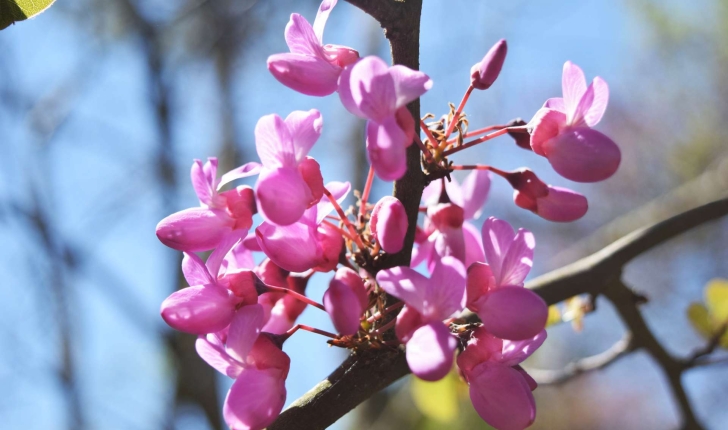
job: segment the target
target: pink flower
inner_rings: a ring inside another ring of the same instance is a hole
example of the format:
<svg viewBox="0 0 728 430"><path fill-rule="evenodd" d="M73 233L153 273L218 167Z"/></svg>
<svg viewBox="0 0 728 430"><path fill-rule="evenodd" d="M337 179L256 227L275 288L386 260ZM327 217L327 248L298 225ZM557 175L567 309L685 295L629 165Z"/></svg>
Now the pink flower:
<svg viewBox="0 0 728 430"><path fill-rule="evenodd" d="M372 210L370 223L370 227L373 236L381 246L384 251L391 254L399 252L403 247L408 225L407 215L403 205L398 199L392 196L386 196L379 200Z"/></svg>
<svg viewBox="0 0 728 430"><path fill-rule="evenodd" d="M532 392L536 387L536 382L518 365L534 352L545 341L547 331L543 330L531 338L517 342L499 339L491 334L483 327L479 327L474 330L465 350L459 355L457 363L470 388L469 390L472 404L482 419L495 428L505 430L521 430L531 425L535 419L536 407Z"/></svg>
<svg viewBox="0 0 728 430"><path fill-rule="evenodd" d="M447 374L452 366L454 352L458 342L443 321L465 307L465 269L460 261L448 255L435 265L430 279L410 268L402 266L380 271L376 278L380 287L390 294L407 303L398 316L396 327L397 337L407 345L406 356L408 364L413 373L422 379L430 381L439 380Z"/></svg>
<svg viewBox="0 0 728 430"><path fill-rule="evenodd" d="M274 421L282 409L286 397L285 380L290 368L290 359L273 339L260 331L263 324L263 311L260 305L247 306L239 311L227 330L201 337L196 342L196 348L199 355L212 367L235 380L227 395L223 408L223 416L230 429L263 429Z"/></svg>
<svg viewBox="0 0 728 430"><path fill-rule="evenodd" d="M473 170L466 178L460 186L455 179L445 183L446 197L451 203L439 203L442 193L442 181L434 181L425 188L422 198L428 208L428 216L425 221L425 225L416 241L419 245L413 252L411 267L415 267L424 260L427 264L428 270L432 270L436 261L443 256L451 255L459 259L467 267L474 262L484 260L480 235L476 227L466 220L479 218L481 209L488 197L491 180L489 171Z"/></svg>
<svg viewBox="0 0 728 430"><path fill-rule="evenodd" d="M467 273L467 307L478 314L484 326L489 332L502 339L519 340L531 338L540 332L545 327L548 311L547 305L538 295L523 287L524 280L532 266L535 243L534 236L528 231L520 228L516 234L507 222L491 217L483 224L482 235L486 264L478 262L470 266Z"/></svg>
<svg viewBox="0 0 728 430"><path fill-rule="evenodd" d="M331 318L335 328L341 335L352 335L356 334L360 326L360 316L368 306L368 295L364 283L358 273L348 268L343 267L338 269L327 290L324 295L323 300L324 307Z"/></svg>
<svg viewBox="0 0 728 430"><path fill-rule="evenodd" d="M263 331L276 334L282 334L293 327L297 319L305 309L307 304L296 298L287 294L272 293L260 294L259 301L264 307L268 303L272 303ZM292 275L287 276L285 287L297 293L304 294L309 278L308 276Z"/></svg>
<svg viewBox="0 0 728 430"><path fill-rule="evenodd" d="M421 72L412 70L402 65L389 66L382 60L376 57L369 56L345 68L341 75L339 83L339 95L344 106L353 114L368 120L367 125L367 152L369 160L376 173L381 179L389 181L396 180L402 177L406 170L406 149L414 140L414 120L406 109L406 104L418 98L432 86L432 82L428 76Z"/></svg>
<svg viewBox="0 0 728 430"><path fill-rule="evenodd" d="M607 179L615 173L620 163L621 155L619 148L610 138L599 132L590 128L596 125L601 119L607 107L609 91L606 82L597 76L587 88L583 71L576 65L567 61L564 66L562 80L563 98L550 98L529 123L531 131L531 146L534 152L547 158L557 172L568 179L580 182L595 182Z"/></svg>
<svg viewBox="0 0 728 430"><path fill-rule="evenodd" d="M268 69L278 81L292 89L301 93L314 96L326 96L336 91L339 77L344 67L358 60L359 56L357 51L348 47L336 45L323 45L323 35L325 24L331 11L336 4L338 0L324 0L321 4L312 27L300 14L292 14L290 20L285 29L285 38L291 53L286 53L273 55L268 58Z"/></svg>
<svg viewBox="0 0 728 430"><path fill-rule="evenodd" d="M216 247L226 235L232 234L243 238L252 225L252 216L257 212L254 192L250 187L242 186L218 194L217 164L217 158L209 158L203 167L201 160L194 160L191 171L191 180L196 193L201 203L201 207L186 209L171 215L160 221L156 228L156 235L162 243L174 249L190 252L206 251Z"/></svg>
<svg viewBox="0 0 728 430"><path fill-rule="evenodd" d="M471 85L475 88L481 90L487 90L495 81L500 73L506 57L507 51L507 44L505 39L501 39L491 48L482 60L471 68Z"/></svg>
<svg viewBox="0 0 728 430"><path fill-rule="evenodd" d="M263 251L274 263L282 268L291 272L301 272L314 268L323 271L333 270L338 262L339 253L343 245L341 234L326 223L323 223L325 217L333 210L333 205L324 197L318 204L305 211L297 222L283 226L268 222L263 222L256 230L258 244ZM340 201L346 197L350 188L349 183L332 182L326 185L335 198Z"/></svg>
<svg viewBox="0 0 728 430"><path fill-rule="evenodd" d="M568 189L544 184L530 169L523 168L516 171L508 173L505 177L514 188L514 202L520 207L529 210L545 219L556 222L570 222L579 219L585 215L588 209L587 199L583 195Z"/></svg>

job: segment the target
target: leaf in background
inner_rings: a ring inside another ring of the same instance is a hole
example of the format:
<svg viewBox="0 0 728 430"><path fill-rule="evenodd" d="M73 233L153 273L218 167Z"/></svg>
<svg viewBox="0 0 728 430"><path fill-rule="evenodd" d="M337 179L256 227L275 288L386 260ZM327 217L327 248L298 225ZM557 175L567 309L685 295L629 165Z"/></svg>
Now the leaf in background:
<svg viewBox="0 0 728 430"><path fill-rule="evenodd" d="M713 330L708 311L704 305L700 303L692 303L687 310L687 315L693 326L699 333L707 339L711 338Z"/></svg>
<svg viewBox="0 0 728 430"><path fill-rule="evenodd" d="M546 324L546 327L548 327L562 322L562 318L561 313L557 305L551 305L548 309L548 316Z"/></svg>
<svg viewBox="0 0 728 430"><path fill-rule="evenodd" d="M728 280L722 279L714 279L708 283L705 289L705 301L710 314L716 324L721 325L726 322L728 322Z"/></svg>
<svg viewBox="0 0 728 430"><path fill-rule="evenodd" d="M427 382L414 377L411 380L411 391L413 400L416 406L423 415L431 419L441 423L451 423L457 419L459 412L459 389L458 385L464 385L459 379L455 372L450 372L447 376L439 381L433 382Z"/></svg>
<svg viewBox="0 0 728 430"><path fill-rule="evenodd" d="M0 0L0 30L1 30L16 22L31 18L43 12L54 3L55 0Z"/></svg>

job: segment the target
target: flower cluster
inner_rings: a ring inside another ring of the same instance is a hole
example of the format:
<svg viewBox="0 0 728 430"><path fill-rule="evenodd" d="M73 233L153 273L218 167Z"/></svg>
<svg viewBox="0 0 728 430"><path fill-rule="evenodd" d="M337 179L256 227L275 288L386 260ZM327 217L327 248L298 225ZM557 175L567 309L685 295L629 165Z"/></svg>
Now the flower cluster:
<svg viewBox="0 0 728 430"><path fill-rule="evenodd" d="M329 344L350 349L404 348L411 371L429 382L443 378L456 365L469 387L473 405L483 419L496 428L523 429L535 420L534 381L519 364L544 342L548 307L540 297L523 286L533 262L535 238L527 229L514 230L508 222L489 217L479 231L473 221L480 217L490 189L492 173L503 178L513 187L515 204L551 221L567 222L586 214L587 198L568 189L544 184L529 168L508 172L486 165L456 165L447 158L460 151L508 133L518 145L547 158L558 174L580 183L602 180L614 174L620 160L619 150L609 138L592 128L602 117L609 97L606 83L597 77L589 87L580 69L568 61L564 67L563 98L550 98L529 123L518 120L469 132L464 107L473 90L486 90L495 82L503 66L507 50L506 41L499 41L471 71L470 84L461 103L436 122L413 118L406 105L424 94L433 85L428 75L399 65L389 66L377 57L360 58L355 49L322 43L323 29L337 0L323 0L313 25L301 16L293 13L284 33L290 52L270 56L267 68L282 84L307 95L324 96L337 92L345 109L366 121L366 147L371 170L355 207L341 207L351 188L348 182L324 181L319 163L308 154L322 134L323 118L317 110L291 112L285 119L272 113L259 119L254 131L259 162L250 162L218 177L216 158L193 162L190 179L201 205L172 214L158 224L156 234L162 243L183 253L182 270L189 286L170 295L162 304L161 315L172 328L198 335L197 353L212 367L235 380L227 396L222 413L232 429L260 429L272 424L284 405L290 358L282 349L285 340L301 329L329 337ZM374 177L387 181L399 180L407 172L407 147L416 142L421 152L422 174L427 183L420 207L407 208L396 197L386 196L373 205L368 201ZM328 313L337 334L296 323L299 316L309 304ZM322 304L305 296L306 284L315 273L332 273ZM386 255L412 251L411 266L388 267ZM241 186L222 191L232 181L257 175L255 187ZM460 185L449 176L454 170L473 170ZM409 225L418 211L425 214L422 226ZM461 315L466 308L479 317L467 319ZM205 262L195 253L212 250ZM415 133L418 121L426 139Z"/></svg>

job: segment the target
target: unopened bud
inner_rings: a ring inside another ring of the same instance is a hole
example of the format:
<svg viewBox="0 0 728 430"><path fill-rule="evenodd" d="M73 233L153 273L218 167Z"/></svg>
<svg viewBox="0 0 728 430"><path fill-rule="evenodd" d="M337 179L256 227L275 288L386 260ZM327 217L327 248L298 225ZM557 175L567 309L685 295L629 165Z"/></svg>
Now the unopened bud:
<svg viewBox="0 0 728 430"><path fill-rule="evenodd" d="M329 287L323 298L323 304L333 323L338 332L343 335L353 335L359 330L360 322L360 317L368 304L368 300L365 286L360 276L352 270L347 268L340 268L330 283Z"/></svg>
<svg viewBox="0 0 728 430"><path fill-rule="evenodd" d="M507 44L505 39L501 39L491 48L482 60L471 68L471 84L475 89L486 90L495 82L501 71L507 52Z"/></svg>
<svg viewBox="0 0 728 430"><path fill-rule="evenodd" d="M384 251L391 254L398 252L403 248L405 236L408 228L408 221L405 209L401 202L396 198L392 196L385 196L377 202L372 212L370 224L370 228L374 237L381 246Z"/></svg>
<svg viewBox="0 0 728 430"><path fill-rule="evenodd" d="M520 147L527 150L532 150L530 142L531 138L530 134L527 129L517 131L513 131L509 130L508 133L515 141L516 144ZM517 127L526 126L527 124L522 118L517 118L512 120L505 125L508 127Z"/></svg>
<svg viewBox="0 0 728 430"><path fill-rule="evenodd" d="M582 195L574 191L559 187L553 187L542 182L531 170L523 168L507 174L505 178L510 182L514 189L514 201L517 206L531 211L545 219L556 222L567 222L574 221L584 216L588 209L587 199Z"/></svg>

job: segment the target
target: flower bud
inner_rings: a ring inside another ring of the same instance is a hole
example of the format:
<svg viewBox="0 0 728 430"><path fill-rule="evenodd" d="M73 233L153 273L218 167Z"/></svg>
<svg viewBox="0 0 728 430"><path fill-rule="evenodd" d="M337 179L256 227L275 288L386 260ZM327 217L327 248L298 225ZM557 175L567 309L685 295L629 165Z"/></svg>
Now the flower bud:
<svg viewBox="0 0 728 430"><path fill-rule="evenodd" d="M508 131L508 135L512 137L517 145L522 148L527 150L532 151L531 144L531 137L529 132L525 129L520 131ZM505 125L508 127L515 127L526 126L527 124L522 118L517 118L512 120Z"/></svg>
<svg viewBox="0 0 728 430"><path fill-rule="evenodd" d="M370 228L374 237L379 243L384 251L391 254L398 252L402 249L408 226L408 221L405 209L401 202L393 196L385 196L377 203L373 209L370 222Z"/></svg>
<svg viewBox="0 0 728 430"><path fill-rule="evenodd" d="M365 287L363 282L357 273L350 269L346 268L340 268L330 283L329 287L323 298L323 304L333 323L338 332L343 335L353 335L359 330L360 322L360 317L367 305L367 296Z"/></svg>
<svg viewBox="0 0 728 430"><path fill-rule="evenodd" d="M358 61L360 56L357 50L349 47L331 44L323 45L324 54L330 63L343 68Z"/></svg>
<svg viewBox="0 0 728 430"><path fill-rule="evenodd" d="M482 60L471 68L471 85L475 88L481 90L486 90L495 82L502 68L507 52L507 44L505 39L501 39L491 48Z"/></svg>
<svg viewBox="0 0 728 430"><path fill-rule="evenodd" d="M517 206L531 211L545 219L556 222L567 222L574 221L584 216L588 209L588 202L583 195L570 190L545 184L531 171L525 168L509 173L506 178L514 188L514 201Z"/></svg>

